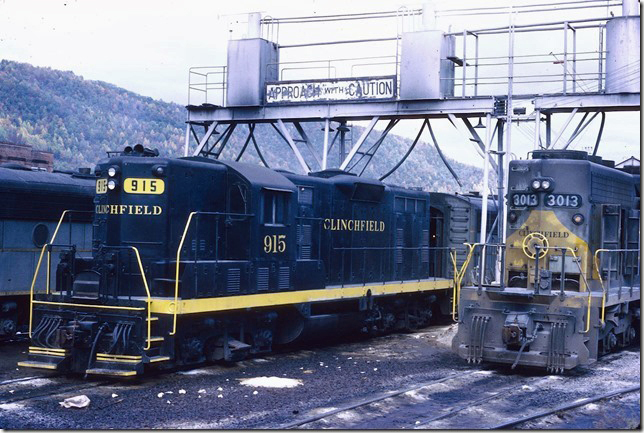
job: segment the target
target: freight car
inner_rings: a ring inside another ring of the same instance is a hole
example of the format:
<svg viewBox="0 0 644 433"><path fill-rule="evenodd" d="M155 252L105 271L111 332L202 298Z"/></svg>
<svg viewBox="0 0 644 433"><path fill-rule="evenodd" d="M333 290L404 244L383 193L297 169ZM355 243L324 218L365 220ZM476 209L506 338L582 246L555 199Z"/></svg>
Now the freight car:
<svg viewBox="0 0 644 433"><path fill-rule="evenodd" d="M158 157L156 152L138 145L97 164L94 253L92 259L78 258L70 247L56 270L56 292L35 296L33 303L32 348L23 366L93 374L132 376L142 373L145 367L169 367L217 360L236 361L250 354L270 351L274 345L305 339L320 328L346 334L352 329L379 332L425 326L437 308L437 300L451 296L453 286L451 249L436 240L439 234L431 219L449 216L449 207L444 200L433 209L431 193L390 186L334 169L302 176L235 162L223 162L197 157L171 159Z"/></svg>
<svg viewBox="0 0 644 433"><path fill-rule="evenodd" d="M532 159L510 162L508 199L507 232L503 286L482 284L462 288L460 301L458 332L452 343L453 351L470 362L486 361L545 368L557 372L592 363L601 355L629 344L638 337L640 316L640 173L616 169L613 163L580 151L541 150L532 152Z"/></svg>
<svg viewBox="0 0 644 433"><path fill-rule="evenodd" d="M29 295L37 261L42 248L50 239L57 228L61 228L60 240L77 245L77 252L81 255L89 255L91 251L92 228L91 221L95 181L89 170L75 173L38 171L13 163L0 164L0 340L10 339L17 332L26 330L29 314ZM46 275L41 275L36 281L37 286L45 290ZM60 222L61 215L65 209L76 209L82 212L66 212L65 222ZM57 254L50 254L52 266L57 266L59 260Z"/></svg>

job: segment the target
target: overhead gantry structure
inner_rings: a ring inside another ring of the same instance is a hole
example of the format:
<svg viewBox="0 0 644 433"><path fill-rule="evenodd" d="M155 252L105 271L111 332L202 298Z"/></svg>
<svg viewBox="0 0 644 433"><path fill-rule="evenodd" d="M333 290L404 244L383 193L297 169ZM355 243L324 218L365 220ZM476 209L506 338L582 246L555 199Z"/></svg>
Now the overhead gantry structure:
<svg viewBox="0 0 644 433"><path fill-rule="evenodd" d="M429 4L422 9L372 13L275 19L250 13L246 37L229 41L226 66L190 68L185 153L219 159L234 133L243 138L243 145L234 158L239 161L252 143L264 165L268 165L255 135L257 124L269 124L295 156L302 173L337 168L362 175L393 128L403 120L422 119L420 130L408 148L400 149L401 159L379 178L385 179L407 159L426 129L441 159L458 182L458 177L446 159L432 127L434 119L448 119L483 159L483 206L490 191L497 197L506 197L508 166L512 148L513 122L534 122L534 148L567 148L593 122L601 122L593 153L598 151L606 111L640 111L640 20L637 0L566 1L548 4L513 8L484 7L472 10L437 11ZM283 44L276 39L281 26L353 20L387 20L397 20L397 34L387 37L353 40L320 41L303 44ZM287 50L335 45L355 47L391 42L391 53L368 57L280 62L280 55ZM507 13L507 26L447 33L436 29L436 17L478 13ZM524 12L539 12L539 8L560 10L562 15L585 8L611 15L517 25L515 17ZM322 143L313 142L302 125L312 122L323 125ZM366 124L355 141L347 139L350 126L359 120ZM500 237L505 236L505 200L498 201ZM553 115L566 116L558 131L552 131ZM482 242L487 241L485 208L482 213ZM319 78L297 78L298 73L320 72ZM366 66L377 73L367 76L354 73ZM488 185L490 171L496 172L497 186ZM582 116L574 130L570 127L578 116Z"/></svg>

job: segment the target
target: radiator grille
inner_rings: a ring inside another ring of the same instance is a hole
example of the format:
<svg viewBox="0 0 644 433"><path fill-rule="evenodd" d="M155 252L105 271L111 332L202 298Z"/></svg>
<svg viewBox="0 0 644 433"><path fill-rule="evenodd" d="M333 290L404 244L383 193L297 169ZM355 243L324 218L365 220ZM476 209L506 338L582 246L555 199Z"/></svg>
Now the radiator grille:
<svg viewBox="0 0 644 433"><path fill-rule="evenodd" d="M199 239L199 250L200 252L204 252L206 249L206 241L205 239L201 239L200 241ZM191 243L191 251L195 251L197 247L197 240L195 239L193 239Z"/></svg>
<svg viewBox="0 0 644 433"><path fill-rule="evenodd" d="M257 287L258 291L268 291L269 287L269 268L265 267L263 268L258 268L257 271Z"/></svg>
<svg viewBox="0 0 644 433"><path fill-rule="evenodd" d="M305 260L310 260L311 256L312 232L311 225L297 225L297 235L299 250L299 258Z"/></svg>
<svg viewBox="0 0 644 433"><path fill-rule="evenodd" d="M279 269L278 282L278 288L281 290L285 290L289 288L290 286L290 268L288 267L280 267Z"/></svg>
<svg viewBox="0 0 644 433"><path fill-rule="evenodd" d="M400 228L396 230L396 241L395 260L396 264L402 264L403 258L403 252L402 248L404 244L404 230Z"/></svg>
<svg viewBox="0 0 644 433"><path fill-rule="evenodd" d="M240 288L241 270L238 268L234 268L232 269L228 269L227 276L227 291L230 293L235 293L239 292Z"/></svg>
<svg viewBox="0 0 644 433"><path fill-rule="evenodd" d="M429 230L424 230L423 229L421 249L422 247L421 253L421 257L422 263L428 263L429 261Z"/></svg>

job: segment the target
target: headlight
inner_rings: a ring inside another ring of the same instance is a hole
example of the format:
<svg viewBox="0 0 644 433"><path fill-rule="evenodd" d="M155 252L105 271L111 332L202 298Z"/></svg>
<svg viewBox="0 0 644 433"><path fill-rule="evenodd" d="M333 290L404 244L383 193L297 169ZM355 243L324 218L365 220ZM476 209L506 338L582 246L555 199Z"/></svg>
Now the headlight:
<svg viewBox="0 0 644 433"><path fill-rule="evenodd" d="M113 179L110 179L107 184L107 188L110 190L115 190L118 185L117 181Z"/></svg>
<svg viewBox="0 0 644 433"><path fill-rule="evenodd" d="M573 223L577 225L581 225L584 221L584 217L582 214L576 213L578 214L574 214L572 218Z"/></svg>
<svg viewBox="0 0 644 433"><path fill-rule="evenodd" d="M109 177L115 177L118 173L118 167L112 166L113 167L109 167L107 172Z"/></svg>
<svg viewBox="0 0 644 433"><path fill-rule="evenodd" d="M534 190L538 190L541 186L541 181L534 179L536 180L533 180L531 185Z"/></svg>
<svg viewBox="0 0 644 433"><path fill-rule="evenodd" d="M154 175L160 177L164 176L165 172L165 170L163 166L157 165L158 166L154 166L152 171Z"/></svg>
<svg viewBox="0 0 644 433"><path fill-rule="evenodd" d="M551 184L549 180L543 180L541 183L541 185L544 190L548 190L550 188Z"/></svg>
<svg viewBox="0 0 644 433"><path fill-rule="evenodd" d="M513 223L517 221L518 217L517 213L514 211L510 211L508 214L508 221L511 223Z"/></svg>

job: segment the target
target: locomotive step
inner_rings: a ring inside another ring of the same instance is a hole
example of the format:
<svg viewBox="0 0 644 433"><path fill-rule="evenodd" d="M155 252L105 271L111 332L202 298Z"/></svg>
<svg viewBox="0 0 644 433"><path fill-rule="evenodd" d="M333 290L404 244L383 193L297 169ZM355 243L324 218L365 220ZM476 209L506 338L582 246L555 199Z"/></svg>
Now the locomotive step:
<svg viewBox="0 0 644 433"><path fill-rule="evenodd" d="M146 339L146 342L161 342L165 340L165 338L161 336L152 336L148 339Z"/></svg>
<svg viewBox="0 0 644 433"><path fill-rule="evenodd" d="M134 376L138 373L134 370L119 370L100 368L91 368L86 370L86 374L91 375L95 375L116 376L121 377Z"/></svg>
<svg viewBox="0 0 644 433"><path fill-rule="evenodd" d="M16 364L20 367L35 368L43 369L56 370L59 364L55 363L51 363L38 361L21 361Z"/></svg>
<svg viewBox="0 0 644 433"><path fill-rule="evenodd" d="M96 354L96 362L112 362L128 364L139 364L142 360L142 356L138 355L139 356L131 355L116 355L101 353Z"/></svg>
<svg viewBox="0 0 644 433"><path fill-rule="evenodd" d="M167 361L171 359L169 356L164 356L158 355L156 356L150 357L148 362L151 363L162 362Z"/></svg>
<svg viewBox="0 0 644 433"><path fill-rule="evenodd" d="M149 318L146 318L146 321L156 321L160 318L157 316L153 316Z"/></svg>

